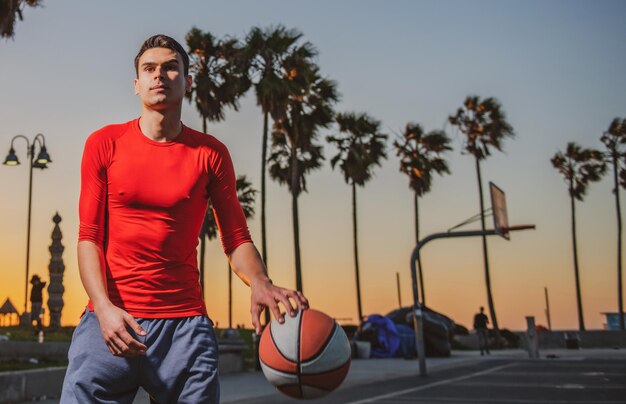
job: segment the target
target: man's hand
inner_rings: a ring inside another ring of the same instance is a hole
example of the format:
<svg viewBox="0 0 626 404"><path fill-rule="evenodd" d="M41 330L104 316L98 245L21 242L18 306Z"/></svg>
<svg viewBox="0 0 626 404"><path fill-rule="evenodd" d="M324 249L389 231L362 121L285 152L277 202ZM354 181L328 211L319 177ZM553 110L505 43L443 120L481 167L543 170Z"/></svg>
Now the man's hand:
<svg viewBox="0 0 626 404"><path fill-rule="evenodd" d="M129 313L111 304L94 311L98 320L103 338L107 346L114 356L129 357L144 355L147 349L145 345L136 340L128 331L127 326L131 327L138 335L144 336L147 334Z"/></svg>
<svg viewBox="0 0 626 404"><path fill-rule="evenodd" d="M263 278L250 283L251 291L251 313L253 325L257 334L261 333L262 329L260 321L260 313L268 306L273 315L280 323L284 323L284 315L280 310L278 303L280 302L288 313L293 317L296 315L296 310L292 304L291 300L295 301L298 309L303 310L308 309L308 301L301 292L278 287L272 284L271 280L267 278Z"/></svg>

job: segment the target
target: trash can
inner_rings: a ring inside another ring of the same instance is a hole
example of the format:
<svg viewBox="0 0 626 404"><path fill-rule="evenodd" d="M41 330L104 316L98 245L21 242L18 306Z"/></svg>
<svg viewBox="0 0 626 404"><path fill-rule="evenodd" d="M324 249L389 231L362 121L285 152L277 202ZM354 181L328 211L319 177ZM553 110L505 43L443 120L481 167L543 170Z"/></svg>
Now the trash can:
<svg viewBox="0 0 626 404"><path fill-rule="evenodd" d="M576 350L580 348L580 339L577 333L565 333L565 343L566 349L571 349Z"/></svg>
<svg viewBox="0 0 626 404"><path fill-rule="evenodd" d="M371 352L371 343L368 341L360 341L356 340L352 342L352 357L356 359L366 359L370 358Z"/></svg>

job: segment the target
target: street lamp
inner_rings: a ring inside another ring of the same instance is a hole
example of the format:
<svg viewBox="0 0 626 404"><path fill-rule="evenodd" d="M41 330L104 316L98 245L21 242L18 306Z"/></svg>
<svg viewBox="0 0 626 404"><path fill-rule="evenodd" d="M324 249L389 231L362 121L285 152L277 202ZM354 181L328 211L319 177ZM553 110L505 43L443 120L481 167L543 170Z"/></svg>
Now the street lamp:
<svg viewBox="0 0 626 404"><path fill-rule="evenodd" d="M46 169L48 163L52 162L45 146L45 138L43 134L37 134L31 143L28 138L22 135L15 135L11 141L11 146L8 154L3 164L7 166L15 166L20 164L19 160L15 152L13 145L16 139L21 138L25 140L27 144L27 154L30 159L29 180L28 209L27 240L26 263L25 298L24 299L24 314L27 310L29 271L30 245L31 214L32 198L32 184L33 168ZM39 145L39 152L35 159L35 146Z"/></svg>

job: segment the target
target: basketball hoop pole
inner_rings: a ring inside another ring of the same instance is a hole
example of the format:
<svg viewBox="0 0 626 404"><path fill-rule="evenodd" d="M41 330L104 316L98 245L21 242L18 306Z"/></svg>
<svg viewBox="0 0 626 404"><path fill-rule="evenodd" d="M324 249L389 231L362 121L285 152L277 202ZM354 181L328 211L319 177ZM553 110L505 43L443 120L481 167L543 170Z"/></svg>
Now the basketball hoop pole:
<svg viewBox="0 0 626 404"><path fill-rule="evenodd" d="M416 346L419 363L420 376L424 377L427 376L425 356L424 338L422 305L420 303L418 297L418 278L416 274L416 262L420 249L427 243L433 240L443 238L449 238L500 235L513 231L535 229L535 225L521 225L504 228L502 232L496 229L483 231L472 231L450 232L436 233L428 236L419 242L412 252L410 265L411 271L414 308L413 313L413 322L416 339Z"/></svg>

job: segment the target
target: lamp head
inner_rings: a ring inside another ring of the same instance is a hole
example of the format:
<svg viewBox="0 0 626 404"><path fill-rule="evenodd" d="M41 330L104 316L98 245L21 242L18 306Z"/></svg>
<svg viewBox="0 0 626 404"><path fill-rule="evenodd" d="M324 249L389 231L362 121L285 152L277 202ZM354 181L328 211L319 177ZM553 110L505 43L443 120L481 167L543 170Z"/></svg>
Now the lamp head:
<svg viewBox="0 0 626 404"><path fill-rule="evenodd" d="M15 150L11 146L9 153L5 159L5 160L3 164L9 166L15 166L20 164L19 160L16 154L15 155Z"/></svg>
<svg viewBox="0 0 626 404"><path fill-rule="evenodd" d="M41 167L39 166L44 166L48 163L52 162L45 146L42 146L35 162L38 165L33 167L41 168L45 168L46 167Z"/></svg>

